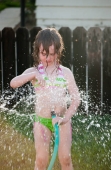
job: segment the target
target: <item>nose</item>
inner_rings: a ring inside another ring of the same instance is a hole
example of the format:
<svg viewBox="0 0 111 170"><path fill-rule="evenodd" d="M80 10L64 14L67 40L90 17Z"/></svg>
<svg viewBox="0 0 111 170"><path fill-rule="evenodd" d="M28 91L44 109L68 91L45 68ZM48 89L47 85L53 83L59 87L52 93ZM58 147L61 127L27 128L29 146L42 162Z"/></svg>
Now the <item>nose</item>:
<svg viewBox="0 0 111 170"><path fill-rule="evenodd" d="M46 60L46 61L50 61L50 57L51 59L50 55L47 55Z"/></svg>

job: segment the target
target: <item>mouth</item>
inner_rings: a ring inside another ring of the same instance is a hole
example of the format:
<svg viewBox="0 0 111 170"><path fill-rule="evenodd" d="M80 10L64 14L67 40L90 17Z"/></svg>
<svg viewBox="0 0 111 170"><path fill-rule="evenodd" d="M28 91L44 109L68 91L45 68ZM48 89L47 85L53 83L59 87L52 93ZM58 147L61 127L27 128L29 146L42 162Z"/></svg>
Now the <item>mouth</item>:
<svg viewBox="0 0 111 170"><path fill-rule="evenodd" d="M51 63L51 61L47 61L47 63Z"/></svg>

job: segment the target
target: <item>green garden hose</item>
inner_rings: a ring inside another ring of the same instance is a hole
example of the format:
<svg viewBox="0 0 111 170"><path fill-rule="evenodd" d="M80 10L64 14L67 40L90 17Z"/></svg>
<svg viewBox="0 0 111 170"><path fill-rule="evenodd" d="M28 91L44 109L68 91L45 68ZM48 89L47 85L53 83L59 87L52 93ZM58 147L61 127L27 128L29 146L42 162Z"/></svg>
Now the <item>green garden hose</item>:
<svg viewBox="0 0 111 170"><path fill-rule="evenodd" d="M59 127L57 123L54 125L54 133L55 139L54 144L54 148L51 160L47 170L52 170L53 167L55 162L58 151L59 143ZM56 117L55 112L51 112L52 119L53 118L55 118Z"/></svg>

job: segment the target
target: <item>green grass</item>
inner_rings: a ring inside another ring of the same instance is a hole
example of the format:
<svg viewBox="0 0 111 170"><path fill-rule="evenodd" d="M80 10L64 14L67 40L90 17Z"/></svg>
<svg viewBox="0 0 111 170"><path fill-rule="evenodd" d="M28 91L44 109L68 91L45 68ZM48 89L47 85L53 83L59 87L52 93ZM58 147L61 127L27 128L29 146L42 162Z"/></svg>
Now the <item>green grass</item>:
<svg viewBox="0 0 111 170"><path fill-rule="evenodd" d="M75 170L111 170L111 163L110 165L111 159L111 115L105 114L104 116L98 115L92 115L94 114L86 116L87 115L76 115L73 117L72 124L72 137L73 135L72 144L72 156L73 164L75 168ZM13 112L7 113L9 112L1 112L1 115L2 119L6 119L13 127L23 134L29 138L33 140L33 135L32 130L33 124L33 120L31 115L32 113L27 114L22 114L22 112L19 114Z"/></svg>
<svg viewBox="0 0 111 170"><path fill-rule="evenodd" d="M75 116L73 120L73 135L72 156L74 161L73 162L75 166L75 169L80 170L90 170L88 169L95 170L110 170L111 168L111 163L110 165L111 159L111 116L109 115L99 116L101 115L91 115L87 116L83 115L77 115L79 116Z"/></svg>

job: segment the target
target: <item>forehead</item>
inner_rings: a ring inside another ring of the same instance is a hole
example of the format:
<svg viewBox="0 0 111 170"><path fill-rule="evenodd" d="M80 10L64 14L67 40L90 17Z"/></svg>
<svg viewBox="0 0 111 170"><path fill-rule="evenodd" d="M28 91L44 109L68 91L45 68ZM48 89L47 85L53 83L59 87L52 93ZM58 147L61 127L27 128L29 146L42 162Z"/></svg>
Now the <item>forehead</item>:
<svg viewBox="0 0 111 170"><path fill-rule="evenodd" d="M49 51L50 53L54 53L55 49L54 51L54 45L50 45L52 46L49 46ZM40 52L41 51L47 52L44 50L42 43L39 48Z"/></svg>

